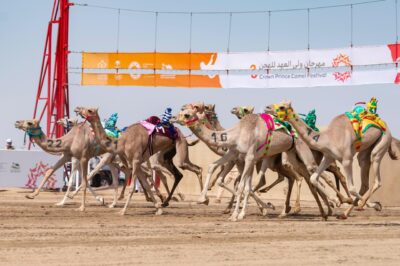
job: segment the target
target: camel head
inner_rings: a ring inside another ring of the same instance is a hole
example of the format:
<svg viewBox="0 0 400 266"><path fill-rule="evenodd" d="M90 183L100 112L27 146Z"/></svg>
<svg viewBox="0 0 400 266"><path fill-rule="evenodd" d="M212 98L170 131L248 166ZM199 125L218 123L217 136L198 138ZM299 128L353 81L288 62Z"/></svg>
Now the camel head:
<svg viewBox="0 0 400 266"><path fill-rule="evenodd" d="M296 115L291 105L291 101L282 101L281 103L269 105L265 107L264 112L275 116L279 118L280 120L284 121L295 118L297 116Z"/></svg>
<svg viewBox="0 0 400 266"><path fill-rule="evenodd" d="M29 132L32 130L39 129L41 129L39 123L39 121L35 119L31 120L19 120L15 122L15 126L16 128L24 131Z"/></svg>
<svg viewBox="0 0 400 266"><path fill-rule="evenodd" d="M179 112L178 115L177 115L172 118L173 122L175 122L179 124L187 127L191 127L195 126L198 122L205 118L203 112L203 116L199 114L196 110L197 109L184 109Z"/></svg>
<svg viewBox="0 0 400 266"><path fill-rule="evenodd" d="M250 106L238 106L233 108L232 107L231 113L237 116L238 119L242 119L245 115L252 114L254 111L254 107Z"/></svg>
<svg viewBox="0 0 400 266"><path fill-rule="evenodd" d="M181 110L191 109L195 109L197 112L201 113L205 111L206 107L204 103L202 102L198 102L196 103L192 103L186 104L182 106ZM214 106L215 108L215 105Z"/></svg>
<svg viewBox="0 0 400 266"><path fill-rule="evenodd" d="M79 115L83 118L87 120L89 120L93 117L98 117L98 108L92 108L80 107L76 107L74 110L74 112L78 115Z"/></svg>
<svg viewBox="0 0 400 266"><path fill-rule="evenodd" d="M78 124L78 118L65 118L67 117L60 119L57 121L57 125L58 124L64 127L65 128L70 128Z"/></svg>

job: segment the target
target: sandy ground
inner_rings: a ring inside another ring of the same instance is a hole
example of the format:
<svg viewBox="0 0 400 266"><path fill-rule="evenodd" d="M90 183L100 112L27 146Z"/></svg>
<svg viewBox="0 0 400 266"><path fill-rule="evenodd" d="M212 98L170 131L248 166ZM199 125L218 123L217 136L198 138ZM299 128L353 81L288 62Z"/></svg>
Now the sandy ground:
<svg viewBox="0 0 400 266"><path fill-rule="evenodd" d="M260 216L254 204L250 206L248 215L244 221L234 223L228 221L228 215L221 214L225 204L219 205L212 203L208 206L196 205L194 196L188 196L184 202L172 202L170 207L166 208L162 216L155 216L152 205L144 201L141 195L136 195L127 215L123 217L117 214L122 206L121 202L116 209L109 209L99 205L89 198L87 211L83 213L75 211L79 204L78 199L62 208L53 204L62 197L61 193L44 192L34 200L25 199L26 190L8 190L0 192L0 265L205 265L330 265L334 264L361 265L399 265L400 257L400 207L385 207L381 213L370 209L363 212L355 212L352 217L344 221L331 217L325 222L319 218L314 202L303 201L301 215L278 219L279 210L273 211L266 217ZM277 200L272 202L280 207L282 202ZM336 215L344 209L335 209ZM106 192L106 199L110 199L110 193Z"/></svg>

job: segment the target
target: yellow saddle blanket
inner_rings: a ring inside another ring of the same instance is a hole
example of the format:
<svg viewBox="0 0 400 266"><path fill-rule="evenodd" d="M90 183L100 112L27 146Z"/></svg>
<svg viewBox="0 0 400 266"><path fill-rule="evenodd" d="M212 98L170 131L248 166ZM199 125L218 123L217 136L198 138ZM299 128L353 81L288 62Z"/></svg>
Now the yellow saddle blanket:
<svg viewBox="0 0 400 266"><path fill-rule="evenodd" d="M352 111L354 112L347 112L345 113L348 118L349 118L354 130L357 137L357 140L355 144L357 152L360 149L362 140L364 134L370 127L374 127L380 129L383 134L384 134L386 130L386 126L384 121L377 115L369 112L366 109L362 108L357 108L357 107Z"/></svg>

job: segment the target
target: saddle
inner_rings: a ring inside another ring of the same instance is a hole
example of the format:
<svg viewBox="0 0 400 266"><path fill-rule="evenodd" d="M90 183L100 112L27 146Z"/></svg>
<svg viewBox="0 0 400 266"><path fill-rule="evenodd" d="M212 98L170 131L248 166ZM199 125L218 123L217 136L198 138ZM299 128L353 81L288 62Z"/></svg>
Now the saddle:
<svg viewBox="0 0 400 266"><path fill-rule="evenodd" d="M363 136L369 128L374 127L380 130L384 135L386 131L386 125L384 121L376 114L369 112L365 108L360 106L356 106L352 112L345 112L345 114L349 119L352 125L357 138L355 145L357 151L360 149Z"/></svg>
<svg viewBox="0 0 400 266"><path fill-rule="evenodd" d="M153 153L153 140L155 135L159 135L164 136L169 138L174 142L178 137L178 133L173 125L169 123L167 124L162 124L160 118L156 116L152 116L144 120L140 121L139 124L141 124L146 130L148 134L148 139L147 150L148 148L151 156Z"/></svg>

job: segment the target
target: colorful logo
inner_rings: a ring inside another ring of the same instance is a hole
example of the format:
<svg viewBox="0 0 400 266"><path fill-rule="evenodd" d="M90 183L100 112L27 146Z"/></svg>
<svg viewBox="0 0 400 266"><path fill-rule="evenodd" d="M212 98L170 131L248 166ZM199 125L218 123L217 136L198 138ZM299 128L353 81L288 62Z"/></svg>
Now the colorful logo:
<svg viewBox="0 0 400 266"><path fill-rule="evenodd" d="M332 62L332 66L334 67L345 66L352 66L351 63L351 61L348 55L344 54L340 54L334 58ZM335 79L335 80L344 82L351 77L351 71L348 71L344 72L334 72L333 75Z"/></svg>

